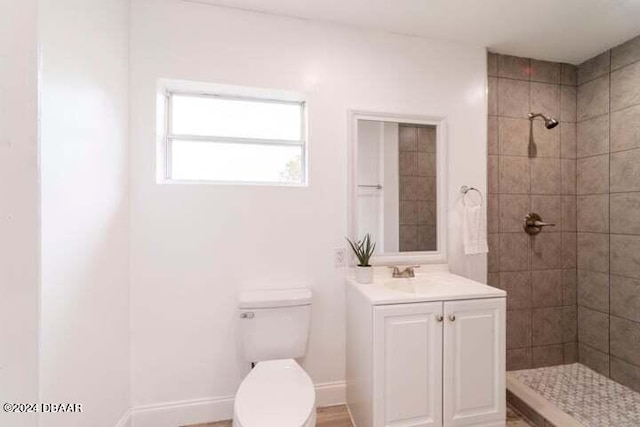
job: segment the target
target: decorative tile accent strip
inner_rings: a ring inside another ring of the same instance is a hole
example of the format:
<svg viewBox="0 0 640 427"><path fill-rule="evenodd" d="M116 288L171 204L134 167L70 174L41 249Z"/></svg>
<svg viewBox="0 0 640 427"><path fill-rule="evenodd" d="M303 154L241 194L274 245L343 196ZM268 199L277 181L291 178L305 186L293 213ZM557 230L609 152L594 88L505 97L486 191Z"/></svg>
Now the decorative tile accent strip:
<svg viewBox="0 0 640 427"><path fill-rule="evenodd" d="M516 371L512 373L521 382L548 400L560 409L573 417L585 426L592 427L614 426L619 427L635 427L640 426L640 394L622 385L603 376L581 364L573 364Z"/></svg>

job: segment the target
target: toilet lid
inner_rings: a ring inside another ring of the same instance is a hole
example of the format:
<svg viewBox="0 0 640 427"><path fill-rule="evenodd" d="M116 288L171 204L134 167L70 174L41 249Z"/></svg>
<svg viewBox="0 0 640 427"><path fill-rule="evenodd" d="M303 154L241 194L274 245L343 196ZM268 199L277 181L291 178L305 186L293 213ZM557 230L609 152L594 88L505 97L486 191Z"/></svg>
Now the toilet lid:
<svg viewBox="0 0 640 427"><path fill-rule="evenodd" d="M242 383L236 395L234 407L235 417L243 427L301 427L307 422L315 408L315 392L313 384L306 372L292 359L259 362Z"/></svg>

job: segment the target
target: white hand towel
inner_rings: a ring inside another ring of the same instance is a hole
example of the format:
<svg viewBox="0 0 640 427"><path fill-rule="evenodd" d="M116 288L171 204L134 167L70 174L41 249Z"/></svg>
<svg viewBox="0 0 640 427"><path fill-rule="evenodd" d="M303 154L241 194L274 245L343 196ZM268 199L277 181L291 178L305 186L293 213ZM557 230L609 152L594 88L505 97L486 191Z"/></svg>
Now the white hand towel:
<svg viewBox="0 0 640 427"><path fill-rule="evenodd" d="M482 205L478 205L474 206L469 206L464 208L463 233L463 241L465 254L469 255L487 253L488 251L488 247L486 233L486 226L483 213Z"/></svg>

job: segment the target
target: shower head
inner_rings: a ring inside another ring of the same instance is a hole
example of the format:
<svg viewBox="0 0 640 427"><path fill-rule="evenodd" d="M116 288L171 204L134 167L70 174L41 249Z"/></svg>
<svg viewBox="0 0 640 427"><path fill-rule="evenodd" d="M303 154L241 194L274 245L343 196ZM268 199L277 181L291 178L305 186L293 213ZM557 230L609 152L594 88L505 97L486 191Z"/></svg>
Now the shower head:
<svg viewBox="0 0 640 427"><path fill-rule="evenodd" d="M553 118L543 115L545 114L539 113L529 113L528 117L532 122L536 117L540 117L544 119L545 126L547 129L551 129L555 127L559 124L557 120Z"/></svg>

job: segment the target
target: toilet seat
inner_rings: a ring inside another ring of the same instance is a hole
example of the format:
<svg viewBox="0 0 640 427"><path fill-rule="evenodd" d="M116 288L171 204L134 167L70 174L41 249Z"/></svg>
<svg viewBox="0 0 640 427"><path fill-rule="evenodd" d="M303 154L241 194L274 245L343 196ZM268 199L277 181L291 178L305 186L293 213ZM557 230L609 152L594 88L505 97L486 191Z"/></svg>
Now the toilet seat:
<svg viewBox="0 0 640 427"><path fill-rule="evenodd" d="M243 381L236 395L234 406L234 416L233 423L234 427L311 427L315 426L316 417L315 412L315 390L309 375L292 359L282 359L270 361L259 362Z"/></svg>

